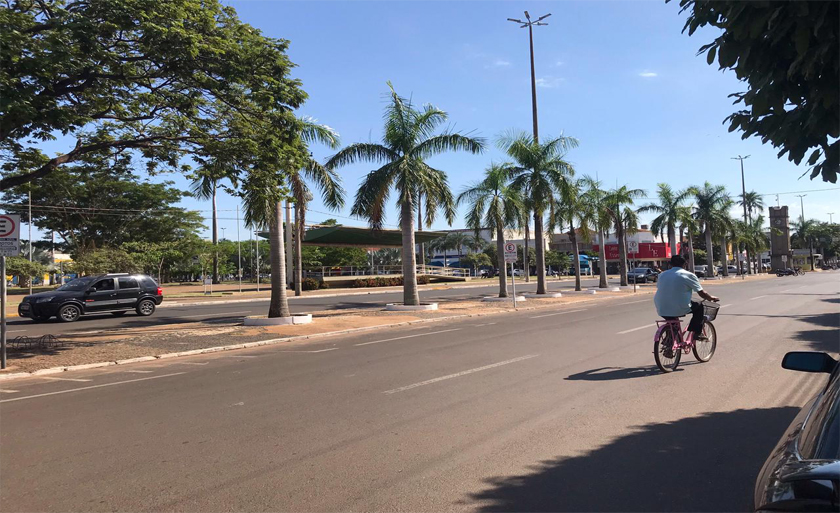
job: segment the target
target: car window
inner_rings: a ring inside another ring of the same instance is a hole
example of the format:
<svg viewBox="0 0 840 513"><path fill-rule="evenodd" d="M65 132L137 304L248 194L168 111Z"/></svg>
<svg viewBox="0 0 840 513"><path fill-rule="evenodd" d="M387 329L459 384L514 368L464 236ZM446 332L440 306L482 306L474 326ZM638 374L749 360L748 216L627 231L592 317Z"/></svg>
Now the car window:
<svg viewBox="0 0 840 513"><path fill-rule="evenodd" d="M124 278L119 278L118 281L119 287L120 289L139 288L138 282L135 278L129 277Z"/></svg>
<svg viewBox="0 0 840 513"><path fill-rule="evenodd" d="M62 291L81 291L86 289L88 285L92 280L92 278L82 278L78 279L75 279L57 288L57 290Z"/></svg>
<svg viewBox="0 0 840 513"><path fill-rule="evenodd" d="M99 291L110 290L114 290L114 280L111 278L105 279L99 281L94 284L94 287Z"/></svg>
<svg viewBox="0 0 840 513"><path fill-rule="evenodd" d="M828 439L831 432L838 432L838 409L840 405L840 383L834 383L834 386L827 390L809 416L800 439L799 448L801 455L806 459L821 458L820 454L831 452L835 454L829 458L837 458L837 443Z"/></svg>

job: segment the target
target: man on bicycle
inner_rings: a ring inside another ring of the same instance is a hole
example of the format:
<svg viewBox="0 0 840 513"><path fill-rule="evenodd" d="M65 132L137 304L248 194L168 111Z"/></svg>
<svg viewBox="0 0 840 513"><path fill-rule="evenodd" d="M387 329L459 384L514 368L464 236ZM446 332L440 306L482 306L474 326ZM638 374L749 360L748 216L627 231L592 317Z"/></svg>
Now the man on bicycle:
<svg viewBox="0 0 840 513"><path fill-rule="evenodd" d="M694 335L694 341L702 340L702 331L704 320L702 304L692 300L692 293L697 292L699 296L706 300L716 302L720 299L705 292L695 274L684 269L685 259L679 255L674 255L670 261L672 268L658 275L657 288L654 300L658 315L666 319L681 317L691 313L692 317L688 326L688 331Z"/></svg>

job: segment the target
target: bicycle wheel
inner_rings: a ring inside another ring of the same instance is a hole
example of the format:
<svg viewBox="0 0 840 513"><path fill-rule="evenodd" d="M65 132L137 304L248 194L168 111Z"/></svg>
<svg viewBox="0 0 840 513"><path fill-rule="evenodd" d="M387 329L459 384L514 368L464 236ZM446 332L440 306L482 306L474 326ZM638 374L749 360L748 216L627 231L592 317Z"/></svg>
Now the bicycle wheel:
<svg viewBox="0 0 840 513"><path fill-rule="evenodd" d="M676 369L679 364L682 350L674 347L674 343L672 330L666 326L656 333L654 344L654 353L655 361L660 370L665 373L671 372Z"/></svg>
<svg viewBox="0 0 840 513"><path fill-rule="evenodd" d="M693 353L696 359L701 362L708 362L714 354L716 347L716 330L711 322L704 320L703 333L708 339L704 341L694 341Z"/></svg>

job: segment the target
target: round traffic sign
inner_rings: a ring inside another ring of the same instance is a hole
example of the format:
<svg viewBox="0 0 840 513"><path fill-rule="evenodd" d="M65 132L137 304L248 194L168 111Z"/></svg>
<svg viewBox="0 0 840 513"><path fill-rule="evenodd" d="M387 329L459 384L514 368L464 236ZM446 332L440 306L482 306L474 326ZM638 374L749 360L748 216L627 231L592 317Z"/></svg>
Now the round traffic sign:
<svg viewBox="0 0 840 513"><path fill-rule="evenodd" d="M504 248L505 252L509 252L513 253L517 251L516 245L515 244L511 242L507 242L506 244L505 242Z"/></svg>
<svg viewBox="0 0 840 513"><path fill-rule="evenodd" d="M6 215L0 215L0 237L6 237L14 233L16 228L15 221L10 217Z"/></svg>

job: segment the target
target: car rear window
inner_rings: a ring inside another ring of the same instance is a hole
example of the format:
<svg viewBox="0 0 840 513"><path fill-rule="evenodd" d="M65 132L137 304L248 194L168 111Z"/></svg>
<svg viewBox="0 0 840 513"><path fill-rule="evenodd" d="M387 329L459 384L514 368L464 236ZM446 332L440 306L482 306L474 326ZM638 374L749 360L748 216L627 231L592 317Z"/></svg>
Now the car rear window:
<svg viewBox="0 0 840 513"><path fill-rule="evenodd" d="M120 289L139 288L138 282L135 278L129 277L124 278L119 278L118 281Z"/></svg>
<svg viewBox="0 0 840 513"><path fill-rule="evenodd" d="M157 284L152 278L148 277L141 277L141 282L144 288L157 288Z"/></svg>

